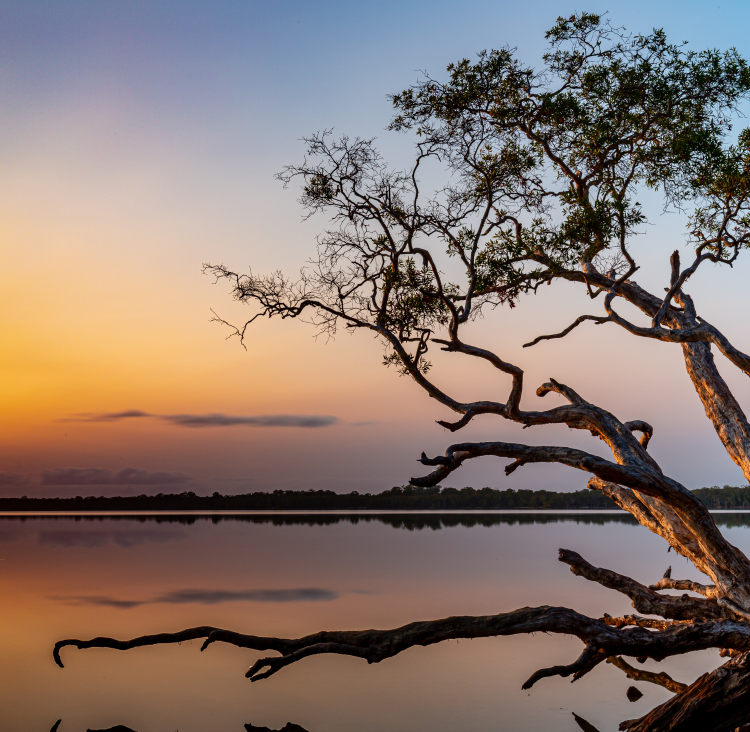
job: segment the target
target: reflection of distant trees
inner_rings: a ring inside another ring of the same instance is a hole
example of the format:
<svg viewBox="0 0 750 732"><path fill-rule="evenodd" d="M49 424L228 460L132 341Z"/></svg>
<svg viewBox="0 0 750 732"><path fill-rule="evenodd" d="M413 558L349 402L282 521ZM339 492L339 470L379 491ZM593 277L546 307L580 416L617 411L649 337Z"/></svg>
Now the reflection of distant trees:
<svg viewBox="0 0 750 732"><path fill-rule="evenodd" d="M234 523L269 524L279 526L329 526L338 524L381 523L396 529L410 530L437 529L457 527L489 527L503 525L518 525L571 523L592 525L619 524L638 525L630 514L619 512L575 512L568 513L530 511L526 513L489 513L483 512L461 513L379 513L235 514L221 514L189 515L182 514L65 516L10 516L0 517L0 521L129 522L192 525L208 522L218 524L227 522ZM718 525L728 527L750 527L750 513L718 513L713 516Z"/></svg>
<svg viewBox="0 0 750 732"><path fill-rule="evenodd" d="M266 727L258 727L251 724L244 724L245 732L309 732L305 728L290 722L278 730L276 730ZM129 727L120 725L103 729L88 729L87 732L138 732ZM58 720L51 729L51 732L57 732L60 727L62 720Z"/></svg>

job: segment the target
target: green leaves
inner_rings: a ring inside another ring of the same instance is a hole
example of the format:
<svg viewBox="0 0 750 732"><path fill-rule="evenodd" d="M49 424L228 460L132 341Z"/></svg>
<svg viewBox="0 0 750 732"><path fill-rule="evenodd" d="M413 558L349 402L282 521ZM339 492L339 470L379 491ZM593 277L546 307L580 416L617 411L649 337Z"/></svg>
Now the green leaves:
<svg viewBox="0 0 750 732"><path fill-rule="evenodd" d="M385 270L383 289L388 295L387 306L380 316L379 323L401 334L402 338L411 338L418 331L445 323L448 315L448 309L440 296L434 274L428 266L417 267L413 258L409 257L402 261L398 267Z"/></svg>
<svg viewBox="0 0 750 732"><path fill-rule="evenodd" d="M277 176L285 184L299 178L307 215L325 211L332 226L318 237L317 253L295 283L276 278L238 280L238 293L259 303L264 314L297 317L306 311L323 332L334 334L339 324L378 331L392 350L383 361L417 377L430 368L424 357L437 330L449 350L459 342L459 327L479 315L486 304L515 306L521 296L559 278L585 283L590 296L607 289L609 274L630 277L638 267L629 245L646 220L637 198L645 185L664 193L665 206L693 210L690 225L699 259L730 263L750 239L750 131L744 131L734 145L726 143L737 104L750 95L750 67L734 50L694 52L684 44L671 44L662 30L630 36L598 14L582 13L559 19L546 35L549 45L541 70L526 66L510 48L486 51L450 65L443 81L428 77L391 98L395 113L390 129L414 134L415 156L405 169L389 169L369 139L336 137L327 129L307 138L307 156L301 165L287 167ZM441 184L434 174L438 165L446 176ZM592 289L590 274L598 276L599 285ZM431 171L425 184L420 178L424 169Z"/></svg>
<svg viewBox="0 0 750 732"><path fill-rule="evenodd" d="M496 293L512 302L520 292L536 289L539 282L594 260L609 248L626 254L629 239L646 220L639 205L630 203L641 184L662 191L671 206L697 205L694 223L726 233L728 219L739 233L747 228L747 216L743 212L748 193L750 131L743 134L734 148L723 140L731 128L731 116L750 92L750 67L734 50L693 52L683 44L671 44L661 29L645 35L628 35L598 14L582 13L559 19L546 35L549 45L541 72L525 67L509 48L481 52L474 63L466 58L449 66L445 83L428 78L391 99L397 112L392 128L402 130L418 126L424 138L451 156L464 155L466 179L472 181L475 199L491 200L498 211L497 231L477 250L477 290ZM453 253L466 246L467 237L459 234L452 243ZM482 149L469 154L467 141L482 139Z"/></svg>
<svg viewBox="0 0 750 732"><path fill-rule="evenodd" d="M330 177L320 172L309 177L303 190L305 196L312 203L331 203L334 199L336 195L336 189Z"/></svg>

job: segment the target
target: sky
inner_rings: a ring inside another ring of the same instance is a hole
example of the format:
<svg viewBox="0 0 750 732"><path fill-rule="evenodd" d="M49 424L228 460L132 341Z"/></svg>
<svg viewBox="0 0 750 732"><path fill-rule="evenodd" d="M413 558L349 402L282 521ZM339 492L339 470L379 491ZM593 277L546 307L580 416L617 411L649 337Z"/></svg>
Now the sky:
<svg viewBox="0 0 750 732"><path fill-rule="evenodd" d="M559 16L582 10L609 12L612 23L645 33L657 26L695 48L735 46L750 58L750 7L744 2L592 2L583 7L567 2L433 1L387 2L25 2L0 3L0 495L67 495L315 489L381 491L426 471L415 462L421 452L440 455L456 438L434 422L451 417L408 380L382 366L382 348L368 334L341 335L329 342L298 321L255 321L245 349L212 319L212 310L235 323L253 313L231 301L225 286L200 273L204 261L241 270L297 272L311 254L325 218L303 221L297 189L284 189L273 174L304 156L303 136L324 128L377 140L395 167L408 163L409 141L385 130L392 112L387 97L417 80L421 69L439 77L447 64L487 48L514 46L522 58L535 65L544 51L544 32ZM520 345L539 334L561 329L592 306L575 289L559 284L512 311L501 309L472 327L474 337L526 370L525 408L539 408L533 389L552 376L624 419L645 419L656 427L650 450L668 473L689 487L745 483L718 441L686 376L678 345L642 342L616 330L580 330L563 340L524 350ZM747 351L748 262L731 269L707 269L690 281L699 311ZM527 466L506 479L499 459L475 460L452 475L445 485L574 490L585 486L586 475L560 466ZM667 276L669 252L683 244L684 222L675 214L662 216L655 202L642 253L647 264L639 281L658 292ZM436 355L439 382L461 398L506 399L508 384L487 369ZM483 416L459 438L573 445L601 453L593 439L553 427L522 432L516 426ZM719 356L720 369L742 403L750 405L750 383Z"/></svg>

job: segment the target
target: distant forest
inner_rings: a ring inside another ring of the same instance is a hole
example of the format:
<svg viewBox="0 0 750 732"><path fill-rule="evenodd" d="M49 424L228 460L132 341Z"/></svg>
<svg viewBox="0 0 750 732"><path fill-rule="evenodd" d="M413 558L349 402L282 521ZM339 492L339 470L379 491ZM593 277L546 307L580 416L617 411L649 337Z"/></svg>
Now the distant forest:
<svg viewBox="0 0 750 732"><path fill-rule="evenodd" d="M245 510L268 511L309 510L329 511L346 510L453 510L528 509L535 510L618 509L612 501L599 492L586 489L573 492L561 492L542 490L500 490L489 488L419 488L398 486L378 494L362 494L355 492L340 494L330 491L286 491L260 492L238 495L222 495L200 496L192 492L124 497L20 498L0 498L0 511L222 511ZM694 490L694 494L710 509L750 509L750 487L715 486Z"/></svg>

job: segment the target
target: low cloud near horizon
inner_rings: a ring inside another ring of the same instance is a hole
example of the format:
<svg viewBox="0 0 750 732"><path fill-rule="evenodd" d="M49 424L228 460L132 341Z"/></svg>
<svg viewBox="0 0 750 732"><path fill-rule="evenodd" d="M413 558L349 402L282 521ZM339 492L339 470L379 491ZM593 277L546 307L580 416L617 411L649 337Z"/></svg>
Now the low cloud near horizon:
<svg viewBox="0 0 750 732"><path fill-rule="evenodd" d="M17 473L9 472L0 472L0 488L21 486L28 484L28 477Z"/></svg>
<svg viewBox="0 0 750 732"><path fill-rule="evenodd" d="M115 422L133 419L154 419L178 426L195 428L242 426L317 428L331 426L340 422L339 418L331 415L304 415L282 414L258 415L228 415L220 413L192 414L177 414L167 415L153 414L139 410L127 410L125 411L99 414L83 413L64 418L60 422Z"/></svg>
<svg viewBox="0 0 750 732"><path fill-rule="evenodd" d="M150 604L204 604L209 605L241 601L281 603L315 601L331 601L339 598L340 594L330 589L314 588L293 588L289 589L260 589L238 590L202 589L182 589L165 593L149 600L129 600L100 595L88 596L54 596L50 599L72 605L90 605L128 609Z"/></svg>
<svg viewBox="0 0 750 732"><path fill-rule="evenodd" d="M113 471L101 468L60 468L42 471L41 486L98 486L102 485L119 486L176 485L186 484L193 478L185 473L162 471L149 471L128 467L118 471Z"/></svg>

